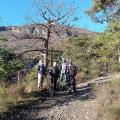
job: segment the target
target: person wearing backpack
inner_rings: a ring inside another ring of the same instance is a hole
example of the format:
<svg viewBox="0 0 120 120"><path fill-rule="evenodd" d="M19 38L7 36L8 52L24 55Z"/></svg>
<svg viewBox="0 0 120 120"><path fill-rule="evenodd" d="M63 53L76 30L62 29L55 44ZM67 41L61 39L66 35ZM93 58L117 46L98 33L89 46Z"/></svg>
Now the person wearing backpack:
<svg viewBox="0 0 120 120"><path fill-rule="evenodd" d="M75 65L74 66L71 59L70 59L68 64L66 68L66 74L67 86L70 94L72 91L72 89L75 94L76 92L75 79L75 77L77 73L77 69Z"/></svg>
<svg viewBox="0 0 120 120"><path fill-rule="evenodd" d="M58 67L56 62L54 62L52 67L51 67L49 71L49 75L51 76L51 82L53 86L53 93L54 95L57 88L57 79L58 81L60 71Z"/></svg>
<svg viewBox="0 0 120 120"><path fill-rule="evenodd" d="M42 91L43 88L44 78L46 70L45 66L42 60L40 60L39 63L38 70L37 68L38 72L38 89L40 90L41 89Z"/></svg>

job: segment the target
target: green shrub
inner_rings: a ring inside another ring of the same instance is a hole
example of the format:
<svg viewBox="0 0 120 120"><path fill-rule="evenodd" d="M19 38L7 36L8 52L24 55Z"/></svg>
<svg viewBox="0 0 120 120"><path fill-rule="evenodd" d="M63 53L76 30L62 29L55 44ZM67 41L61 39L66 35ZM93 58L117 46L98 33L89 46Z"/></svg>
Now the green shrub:
<svg viewBox="0 0 120 120"><path fill-rule="evenodd" d="M26 80L24 81L32 81L36 79L37 77L37 69L38 65L36 65L33 69L28 72L24 79Z"/></svg>
<svg viewBox="0 0 120 120"><path fill-rule="evenodd" d="M0 95L6 95L7 93L6 89L4 87L0 87Z"/></svg>
<svg viewBox="0 0 120 120"><path fill-rule="evenodd" d="M107 33L96 34L96 36L94 37L88 37L88 35L84 34L80 34L79 37L71 38L66 41L65 46L66 44L66 48L64 51L64 56L65 56L72 59L74 63L78 68L78 69L80 72L84 72L86 76L86 78L90 78L97 77L97 75L105 75L109 72L116 72L120 71L120 66L118 60L118 55L116 55L117 51L118 51L116 46L119 46L119 36L120 34L118 34L118 37L115 33L113 36L113 33L109 33L105 32Z"/></svg>
<svg viewBox="0 0 120 120"><path fill-rule="evenodd" d="M14 74L19 70L23 68L24 66L24 62L22 60L18 59L16 59L14 54L11 53L4 49L0 48L0 78L1 80L5 80L9 75Z"/></svg>
<svg viewBox="0 0 120 120"><path fill-rule="evenodd" d="M112 66L111 64L111 69L114 71L120 71L120 65L118 64L113 64Z"/></svg>
<svg viewBox="0 0 120 120"><path fill-rule="evenodd" d="M0 36L0 43L3 42L9 41L5 38Z"/></svg>
<svg viewBox="0 0 120 120"><path fill-rule="evenodd" d="M97 91L97 87L96 84L90 84L92 91L96 92Z"/></svg>

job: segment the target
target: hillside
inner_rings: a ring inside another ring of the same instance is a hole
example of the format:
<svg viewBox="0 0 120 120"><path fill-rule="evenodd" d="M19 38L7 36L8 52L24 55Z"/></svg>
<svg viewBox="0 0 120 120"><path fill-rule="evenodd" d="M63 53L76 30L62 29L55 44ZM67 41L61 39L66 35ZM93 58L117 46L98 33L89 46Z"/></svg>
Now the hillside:
<svg viewBox="0 0 120 120"><path fill-rule="evenodd" d="M22 50L38 48L42 48L43 44L41 41L34 39L18 39L12 36L12 34L13 34L18 37L21 37L27 35L32 35L42 37L46 37L46 31L45 27L41 24L42 25L32 25L16 26L0 27L0 35L8 39L8 41L3 44L1 44L1 47L6 47L12 49L12 51L18 51L22 49ZM61 49L61 45L63 50L64 40L70 37L77 37L81 33L87 34L89 36L93 36L97 33L87 30L88 29L84 29L73 27L69 27L69 28L65 26L59 25L54 26L56 27L51 27L52 31L50 38L50 47L53 47L54 45L54 48Z"/></svg>

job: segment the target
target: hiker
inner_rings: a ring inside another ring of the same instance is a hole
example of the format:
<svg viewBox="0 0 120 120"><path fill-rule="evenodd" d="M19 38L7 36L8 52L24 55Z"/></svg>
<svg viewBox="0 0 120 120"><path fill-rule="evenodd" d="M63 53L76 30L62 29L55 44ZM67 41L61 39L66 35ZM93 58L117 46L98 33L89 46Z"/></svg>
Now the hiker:
<svg viewBox="0 0 120 120"><path fill-rule="evenodd" d="M66 72L67 63L65 59L62 60L61 68L60 81L64 80L66 83L66 77L65 70Z"/></svg>
<svg viewBox="0 0 120 120"><path fill-rule="evenodd" d="M49 71L49 75L51 76L51 82L53 86L53 93L54 95L57 88L57 79L58 81L60 71L58 67L56 62L54 62L52 67L51 67Z"/></svg>
<svg viewBox="0 0 120 120"><path fill-rule="evenodd" d="M75 79L75 77L77 73L77 69L75 65L74 66L71 59L70 59L68 64L66 68L66 74L67 86L70 94L72 91L72 89L75 94L76 92Z"/></svg>
<svg viewBox="0 0 120 120"><path fill-rule="evenodd" d="M37 68L38 72L38 89L40 90L41 89L42 91L43 88L44 78L46 70L45 66L42 60L40 60L39 63L38 70Z"/></svg>

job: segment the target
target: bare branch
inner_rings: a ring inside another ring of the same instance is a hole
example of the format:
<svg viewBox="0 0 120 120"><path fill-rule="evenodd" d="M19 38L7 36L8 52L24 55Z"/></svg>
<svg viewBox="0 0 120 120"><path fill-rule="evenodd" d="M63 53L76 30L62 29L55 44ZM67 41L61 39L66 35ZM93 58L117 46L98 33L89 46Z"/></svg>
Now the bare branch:
<svg viewBox="0 0 120 120"><path fill-rule="evenodd" d="M28 16L26 16L26 19L30 21L31 24L34 24L38 26L43 26L47 28L48 27L44 24L35 22L33 19Z"/></svg>
<svg viewBox="0 0 120 120"><path fill-rule="evenodd" d="M24 39L34 39L39 40L40 38L43 42L44 40L44 49L38 49L23 51L20 55L24 54L25 53L35 51L39 51L45 53L46 57L45 56L46 69L48 65L48 53L51 52L62 52L58 50L49 50L49 44L51 43L49 43L51 36L51 34L55 32L58 28L59 30L56 32L58 33L60 29L68 29L69 27L70 26L66 27L68 26L62 26L58 24L65 24L69 21L74 21L70 19L74 18L73 17L73 11L74 11L79 7L75 8L74 9L73 5L72 3L68 9L66 5L66 9L60 9L61 7L64 8L63 4L60 4L58 9L56 9L56 4L54 9L54 5L50 3L50 5L48 1L46 2L45 0L45 4L46 4L48 5L40 4L39 3L43 2L39 0L38 1L36 0L34 2L34 4L38 13L40 21L41 20L43 20L43 24L45 22L47 22L47 24L45 24L46 30L46 39L41 37L33 36L29 35L24 37ZM29 17L27 17L31 23L35 23L33 24L37 25L39 24L34 21L34 20ZM57 24L57 22L59 27L58 27L54 24ZM75 17L74 22L76 19ZM65 10L67 11L64 11Z"/></svg>
<svg viewBox="0 0 120 120"><path fill-rule="evenodd" d="M20 39L21 41L21 38L13 34L11 35L17 39Z"/></svg>
<svg viewBox="0 0 120 120"><path fill-rule="evenodd" d="M46 38L35 36L31 36L27 35L25 36L19 37L13 34L11 35L16 38L21 40L22 39L37 39L42 41L46 41Z"/></svg>
<svg viewBox="0 0 120 120"><path fill-rule="evenodd" d="M20 57L22 55L29 52L35 51L44 52L48 51L49 52L56 52L63 53L63 51L61 50L52 50L40 49L33 49L31 50L21 51L21 53L20 53L15 57ZM19 52L20 52L20 51L19 50Z"/></svg>
<svg viewBox="0 0 120 120"><path fill-rule="evenodd" d="M46 7L46 8L50 14L54 17L57 17L52 11L50 8Z"/></svg>
<svg viewBox="0 0 120 120"><path fill-rule="evenodd" d="M65 13L65 14L58 18L53 21L58 21L62 19L63 19L73 11L78 8L73 8L69 10Z"/></svg>
<svg viewBox="0 0 120 120"><path fill-rule="evenodd" d="M46 11L43 12L41 8L41 12L40 10L42 16L46 21L50 21L50 19L49 19L44 15L46 15Z"/></svg>

